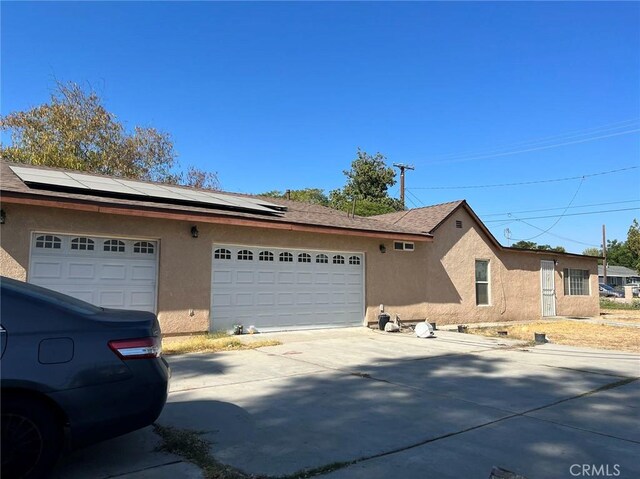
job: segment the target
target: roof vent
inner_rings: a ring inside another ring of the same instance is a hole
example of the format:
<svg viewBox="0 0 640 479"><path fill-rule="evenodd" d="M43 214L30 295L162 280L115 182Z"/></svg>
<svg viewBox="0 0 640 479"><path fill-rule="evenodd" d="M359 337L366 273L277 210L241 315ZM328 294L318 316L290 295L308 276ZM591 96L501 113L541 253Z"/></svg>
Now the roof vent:
<svg viewBox="0 0 640 479"><path fill-rule="evenodd" d="M462 227L462 221L460 220L456 220L455 224L456 226L456 228L461 229Z"/></svg>

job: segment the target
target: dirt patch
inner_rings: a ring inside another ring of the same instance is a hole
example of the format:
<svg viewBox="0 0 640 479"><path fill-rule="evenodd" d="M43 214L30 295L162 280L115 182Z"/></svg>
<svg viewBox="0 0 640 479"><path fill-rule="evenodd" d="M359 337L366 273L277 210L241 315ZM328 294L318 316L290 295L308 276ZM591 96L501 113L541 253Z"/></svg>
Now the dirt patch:
<svg viewBox="0 0 640 479"><path fill-rule="evenodd" d="M534 333L545 333L548 340L553 343L567 345L616 350L640 353L640 328L634 327L624 327L573 321L542 321L525 324L485 328L469 328L468 333L492 337L500 337L497 331L507 331L507 338L529 341L534 340Z"/></svg>

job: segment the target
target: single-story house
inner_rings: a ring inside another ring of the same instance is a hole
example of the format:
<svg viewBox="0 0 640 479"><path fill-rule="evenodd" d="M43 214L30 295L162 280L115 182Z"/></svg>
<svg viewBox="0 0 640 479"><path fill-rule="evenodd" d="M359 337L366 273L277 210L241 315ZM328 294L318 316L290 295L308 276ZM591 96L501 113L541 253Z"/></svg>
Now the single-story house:
<svg viewBox="0 0 640 479"><path fill-rule="evenodd" d="M158 314L164 333L173 334L232 329L234 325L253 326L260 331L376 324L381 309L406 321L434 320L440 324L535 319L564 315L591 316L598 314L597 258L555 252L518 250L501 246L464 200L374 217L359 217L325 207L281 199L199 190L55 169L0 162L1 226L0 274L45 286L102 306L148 310Z"/></svg>
<svg viewBox="0 0 640 479"><path fill-rule="evenodd" d="M640 276L637 271L623 266L607 265L607 279L606 284L614 287L617 286L622 286L633 283L637 284L640 283ZM604 283L604 270L602 265L598 265L598 271L599 283Z"/></svg>

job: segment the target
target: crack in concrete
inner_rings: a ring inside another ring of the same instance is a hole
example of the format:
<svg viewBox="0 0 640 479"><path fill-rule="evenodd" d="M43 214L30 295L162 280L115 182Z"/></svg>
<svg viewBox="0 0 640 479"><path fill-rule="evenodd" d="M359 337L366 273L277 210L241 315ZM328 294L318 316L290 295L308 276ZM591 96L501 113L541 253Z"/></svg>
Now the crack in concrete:
<svg viewBox="0 0 640 479"><path fill-rule="evenodd" d="M109 479L114 478L121 477L140 472L150 470L175 464L184 463L184 460L174 460L169 462L157 465L149 466L131 471L128 471L124 473L117 473L119 474L105 476L105 479Z"/></svg>

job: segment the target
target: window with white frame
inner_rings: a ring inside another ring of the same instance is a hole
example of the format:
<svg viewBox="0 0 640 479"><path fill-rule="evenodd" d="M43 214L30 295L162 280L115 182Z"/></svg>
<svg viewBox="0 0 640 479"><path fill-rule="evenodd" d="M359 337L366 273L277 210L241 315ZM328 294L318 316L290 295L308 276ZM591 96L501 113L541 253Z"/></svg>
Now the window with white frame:
<svg viewBox="0 0 640 479"><path fill-rule="evenodd" d="M565 295L589 295L589 270L565 268L564 271L564 287Z"/></svg>
<svg viewBox="0 0 640 479"><path fill-rule="evenodd" d="M415 247L413 242L394 241L394 250L399 251L412 251L416 248Z"/></svg>
<svg viewBox="0 0 640 479"><path fill-rule="evenodd" d="M345 258L341 255L334 255L333 258L333 264L345 264Z"/></svg>
<svg viewBox="0 0 640 479"><path fill-rule="evenodd" d="M325 254L320 254L316 255L316 263L325 264L329 263L328 262L328 256Z"/></svg>
<svg viewBox="0 0 640 479"><path fill-rule="evenodd" d="M490 296L489 287L489 260L475 260L475 275L476 297L476 305L489 305Z"/></svg>
<svg viewBox="0 0 640 479"><path fill-rule="evenodd" d="M349 264L352 265L360 265L360 258L357 256L350 256L349 259Z"/></svg>

